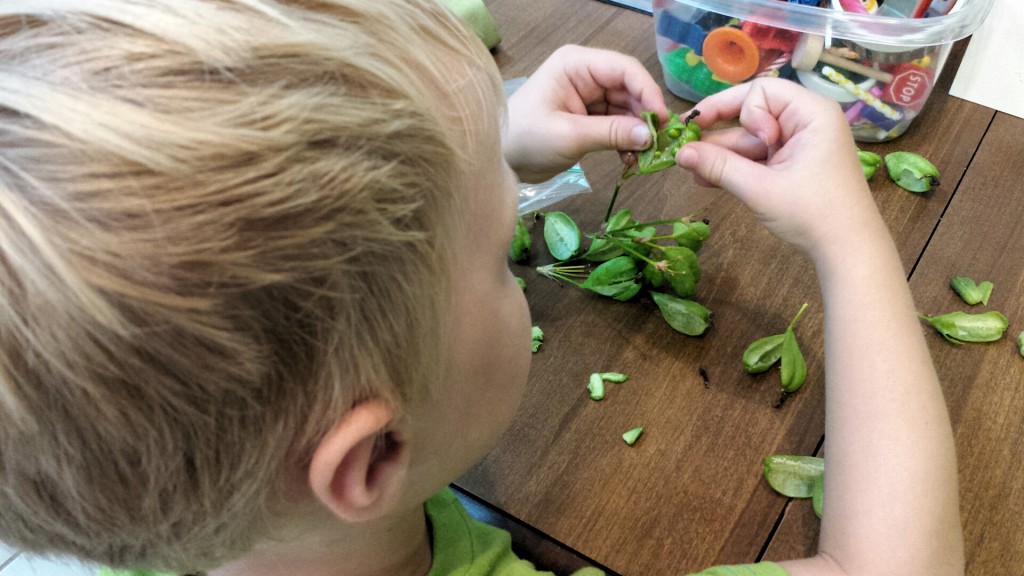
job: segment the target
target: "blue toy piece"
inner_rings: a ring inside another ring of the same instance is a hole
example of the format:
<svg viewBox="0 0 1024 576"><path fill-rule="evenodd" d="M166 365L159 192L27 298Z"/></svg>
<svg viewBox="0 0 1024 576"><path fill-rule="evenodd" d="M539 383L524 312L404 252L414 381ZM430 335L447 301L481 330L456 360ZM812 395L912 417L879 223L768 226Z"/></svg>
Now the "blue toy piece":
<svg viewBox="0 0 1024 576"><path fill-rule="evenodd" d="M793 3L804 5L819 6L822 2L819 0L787 0L788 2Z"/></svg>
<svg viewBox="0 0 1024 576"><path fill-rule="evenodd" d="M656 26L656 33L661 36L677 43L692 48L699 56L702 52L702 47L707 34L701 27L693 23L681 19L666 11L661 13Z"/></svg>

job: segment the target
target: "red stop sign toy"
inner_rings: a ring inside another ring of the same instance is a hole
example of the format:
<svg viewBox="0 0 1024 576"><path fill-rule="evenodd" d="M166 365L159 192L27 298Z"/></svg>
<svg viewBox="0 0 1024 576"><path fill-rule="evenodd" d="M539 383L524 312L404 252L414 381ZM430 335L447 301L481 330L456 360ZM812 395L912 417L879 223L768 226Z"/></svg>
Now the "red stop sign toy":
<svg viewBox="0 0 1024 576"><path fill-rule="evenodd" d="M902 63L892 71L893 78L885 87L882 98L888 102L909 108L919 113L926 102L934 81L934 71L909 63Z"/></svg>

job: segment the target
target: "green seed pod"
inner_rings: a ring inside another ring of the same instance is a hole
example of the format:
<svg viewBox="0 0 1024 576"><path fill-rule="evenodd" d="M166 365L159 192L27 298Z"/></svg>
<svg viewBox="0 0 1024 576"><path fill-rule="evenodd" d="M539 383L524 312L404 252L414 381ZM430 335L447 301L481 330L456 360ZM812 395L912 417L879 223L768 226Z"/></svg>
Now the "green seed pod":
<svg viewBox="0 0 1024 576"><path fill-rule="evenodd" d="M988 281L984 281L980 284L976 284L974 280L968 277L962 276L958 276L951 279L950 284L951 288L959 295L964 302L970 305L975 305L979 303L987 305L990 296L993 289L993 284Z"/></svg>
<svg viewBox="0 0 1024 576"><path fill-rule="evenodd" d="M815 484L823 483L824 469L824 460L818 457L790 455L771 455L764 459L763 475L770 486L781 495L791 498L812 498L815 488Z"/></svg>
<svg viewBox="0 0 1024 576"><path fill-rule="evenodd" d="M644 428L641 426L633 428L622 434L622 438L625 443L630 446L633 446L639 438L643 432Z"/></svg>
<svg viewBox="0 0 1024 576"><path fill-rule="evenodd" d="M930 317L920 314L919 317L930 324L947 340L955 344L959 344L967 342L988 342L995 341L1001 338L1008 327L1007 319L999 311L993 311L977 314L971 314L957 311L945 315Z"/></svg>
<svg viewBox="0 0 1024 576"><path fill-rule="evenodd" d="M710 234L710 228L708 224L702 221L693 222L687 221L678 221L673 224L672 235L677 244L686 247L695 252L701 248L704 240L708 238Z"/></svg>
<svg viewBox="0 0 1024 576"><path fill-rule="evenodd" d="M689 336L698 336L704 333L711 324L711 312L696 302L660 292L651 292L652 297L659 308L664 318L673 329Z"/></svg>
<svg viewBox="0 0 1024 576"><path fill-rule="evenodd" d="M602 379L609 382L618 383L623 383L629 380L629 376L625 374L613 372L600 373L601 380Z"/></svg>
<svg viewBox="0 0 1024 576"><path fill-rule="evenodd" d="M807 366L799 347L793 329L789 327L783 336L781 355L781 386L784 393L791 394L799 390L805 382L807 374Z"/></svg>
<svg viewBox="0 0 1024 576"><path fill-rule="evenodd" d="M591 400L600 401L605 397L605 389L604 382L600 374L596 373L592 373L589 378L589 381L587 387Z"/></svg>
<svg viewBox="0 0 1024 576"><path fill-rule="evenodd" d="M758 339L751 343L744 352L742 359L743 365L746 372L751 374L762 373L770 369L774 364L780 360L782 353L782 345L785 334L777 334Z"/></svg>
<svg viewBox="0 0 1024 576"><path fill-rule="evenodd" d="M873 152L865 151L858 149L857 153L866 181L871 179L882 162L882 157L878 154Z"/></svg>
<svg viewBox="0 0 1024 576"><path fill-rule="evenodd" d="M514 262L522 262L526 260L529 254L531 247L531 238L523 218L517 218L513 236L509 249L509 258Z"/></svg>
<svg viewBox="0 0 1024 576"><path fill-rule="evenodd" d="M639 280L639 272L635 261L627 256L620 256L603 263L591 272L581 286L596 293L622 301L628 300L637 294L641 287Z"/></svg>
<svg viewBox="0 0 1024 576"><path fill-rule="evenodd" d="M666 246L661 248L665 258L668 262L668 266L664 273L664 278L676 295L682 298L687 298L694 295L696 291L696 285L701 276L701 271L697 257L693 251L683 246Z"/></svg>
<svg viewBox="0 0 1024 576"><path fill-rule="evenodd" d="M939 185L939 172L935 166L922 156L909 152L895 152L885 155L884 160L890 178L899 186L909 191L917 193L929 191Z"/></svg>
<svg viewBox="0 0 1024 576"><path fill-rule="evenodd" d="M651 239L658 233L654 227L650 226L645 228L628 230L621 232L630 243L629 248L630 255L635 258L640 256L646 257L650 254L652 249L649 244Z"/></svg>
<svg viewBox="0 0 1024 576"><path fill-rule="evenodd" d="M580 248L581 240L581 233L575 222L563 212L547 212L544 216L544 236L547 247L552 256L559 261L564 261L573 257Z"/></svg>
<svg viewBox="0 0 1024 576"><path fill-rule="evenodd" d="M642 270L642 277L645 284L650 287L655 289L659 289L663 287L665 283L665 276L664 272L654 265L648 262ZM664 263L659 263L659 265L663 265L667 268L668 263L665 260Z"/></svg>
<svg viewBox="0 0 1024 576"><path fill-rule="evenodd" d="M699 140L701 132L699 126L690 122L682 122L677 114L672 114L663 129L658 130L658 118L654 112L646 111L641 112L641 116L647 123L652 139L652 146L638 153L637 158L636 173L643 175L654 173L675 165L675 157L681 147L688 142Z"/></svg>

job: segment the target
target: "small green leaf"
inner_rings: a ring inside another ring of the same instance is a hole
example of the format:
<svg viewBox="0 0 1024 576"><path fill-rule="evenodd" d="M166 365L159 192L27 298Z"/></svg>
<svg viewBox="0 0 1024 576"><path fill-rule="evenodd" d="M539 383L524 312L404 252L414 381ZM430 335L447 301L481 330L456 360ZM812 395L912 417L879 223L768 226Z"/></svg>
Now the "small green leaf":
<svg viewBox="0 0 1024 576"><path fill-rule="evenodd" d="M711 324L711 312L697 302L658 292L652 292L651 295L668 324L677 331L690 336L698 336L704 333Z"/></svg>
<svg viewBox="0 0 1024 576"><path fill-rule="evenodd" d="M512 240L509 249L509 258L514 262L522 262L527 259L531 248L531 238L523 218L518 216L516 223Z"/></svg>
<svg viewBox="0 0 1024 576"><path fill-rule="evenodd" d="M639 438L643 432L644 428L640 426L631 429L622 434L622 438L627 445L633 446Z"/></svg>
<svg viewBox="0 0 1024 576"><path fill-rule="evenodd" d="M781 495L792 498L808 498L813 496L814 486L824 476L824 459L816 457L793 455L772 455L765 458L763 472L764 477L770 486Z"/></svg>
<svg viewBox="0 0 1024 576"><path fill-rule="evenodd" d="M637 294L641 287L639 280L639 273L635 261L627 256L620 256L603 263L591 272L581 286L596 293L622 301L628 300Z"/></svg>
<svg viewBox="0 0 1024 576"><path fill-rule="evenodd" d="M777 334L758 339L751 343L744 352L742 359L744 370L748 373L753 374L762 373L770 369L774 364L780 360L782 353L782 345L785 334Z"/></svg>
<svg viewBox="0 0 1024 576"><path fill-rule="evenodd" d="M1018 350L1021 356L1024 357L1024 331L1022 331L1018 337L1017 342Z"/></svg>
<svg viewBox="0 0 1024 576"><path fill-rule="evenodd" d="M517 283L521 289L525 291L526 289L526 284L524 279L518 276L515 277Z"/></svg>
<svg viewBox="0 0 1024 576"><path fill-rule="evenodd" d="M617 243L605 238L594 238L588 250L582 257L587 260L598 262L606 261L623 254L623 250ZM625 209L618 212L609 219L605 227L605 231L610 232L637 225L636 221L632 219L630 209Z"/></svg>
<svg viewBox="0 0 1024 576"><path fill-rule="evenodd" d="M959 295L964 302L970 305L975 305L980 303L986 306L993 290L993 284L988 281L984 281L980 284L976 284L974 280L968 277L962 276L958 276L951 279L950 284L951 288Z"/></svg>
<svg viewBox="0 0 1024 576"><path fill-rule="evenodd" d="M556 260L563 261L570 259L579 251L581 242L581 233L575 222L564 212L547 212L544 216L544 237L548 250Z"/></svg>
<svg viewBox="0 0 1024 576"><path fill-rule="evenodd" d="M945 338L956 345L967 342L991 342L1000 339L1008 326L1007 318L997 311L993 311L977 314L970 314L957 311L945 315L930 317L919 314L920 318L930 324Z"/></svg>
<svg viewBox="0 0 1024 576"><path fill-rule="evenodd" d="M543 331L537 326L533 326L531 330L532 340L532 350L535 354L538 351L542 343L544 336Z"/></svg>

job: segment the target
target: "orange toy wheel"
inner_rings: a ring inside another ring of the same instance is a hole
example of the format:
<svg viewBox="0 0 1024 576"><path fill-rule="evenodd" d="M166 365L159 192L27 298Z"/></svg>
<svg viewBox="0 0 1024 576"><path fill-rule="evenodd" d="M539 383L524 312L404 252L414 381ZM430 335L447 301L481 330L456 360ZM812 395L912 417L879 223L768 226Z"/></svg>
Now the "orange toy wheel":
<svg viewBox="0 0 1024 576"><path fill-rule="evenodd" d="M754 75L758 69L760 57L758 47L748 35L739 29L730 27L722 27L714 30L708 34L703 44L703 57L706 64L711 71L722 80L732 83L740 83Z"/></svg>

